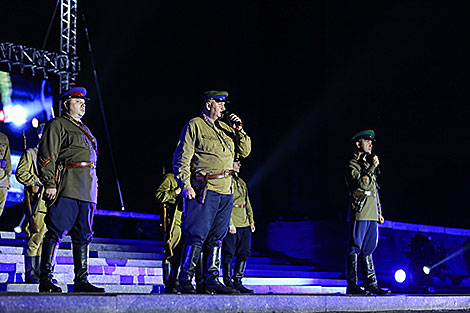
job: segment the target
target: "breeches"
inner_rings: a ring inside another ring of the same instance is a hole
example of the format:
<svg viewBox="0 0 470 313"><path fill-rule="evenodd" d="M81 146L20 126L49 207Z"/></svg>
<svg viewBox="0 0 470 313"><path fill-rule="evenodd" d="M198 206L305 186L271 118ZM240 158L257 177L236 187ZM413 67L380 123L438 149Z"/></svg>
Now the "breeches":
<svg viewBox="0 0 470 313"><path fill-rule="evenodd" d="M214 191L208 190L206 196L204 204L198 203L196 199L184 199L184 219L182 224L182 228L186 238L186 244L202 246L204 244L209 248L220 246L223 239L228 229L233 205L233 195L220 194Z"/></svg>
<svg viewBox="0 0 470 313"><path fill-rule="evenodd" d="M0 187L0 216L2 215L6 201L8 192L8 189L5 187Z"/></svg>
<svg viewBox="0 0 470 313"><path fill-rule="evenodd" d="M65 197L59 197L55 203L49 208L45 219L48 230L45 237L55 236L60 243L69 232L72 239L72 244L75 246L80 246L85 245L91 242L93 237L93 233L92 228L94 212L96 205L95 203L87 202L82 201Z"/></svg>
<svg viewBox="0 0 470 313"><path fill-rule="evenodd" d="M353 253L358 254L369 255L373 253L377 246L378 240L378 221L351 221L350 224L349 234L348 255Z"/></svg>
<svg viewBox="0 0 470 313"><path fill-rule="evenodd" d="M251 240L252 234L250 225L246 227L237 227L235 234L228 233L223 241L222 248L222 255L224 259L231 260L235 257L242 259L247 260L250 255L251 247Z"/></svg>
<svg viewBox="0 0 470 313"><path fill-rule="evenodd" d="M36 224L38 228L38 232L31 234L29 224L25 226L25 233L27 241L27 244L25 252L26 256L41 256L42 250L42 242L47 229L45 222L45 218L46 214L42 212L37 212L32 218Z"/></svg>

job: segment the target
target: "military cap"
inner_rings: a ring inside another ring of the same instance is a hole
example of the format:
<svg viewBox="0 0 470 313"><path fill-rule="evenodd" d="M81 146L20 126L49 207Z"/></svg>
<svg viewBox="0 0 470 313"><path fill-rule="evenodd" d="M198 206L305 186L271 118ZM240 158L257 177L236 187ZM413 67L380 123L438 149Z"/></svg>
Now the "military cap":
<svg viewBox="0 0 470 313"><path fill-rule="evenodd" d="M225 101L226 103L226 99L228 96L228 92L224 91L218 91L210 90L212 91L207 91L205 92L201 95L204 100L215 99L213 100L220 101Z"/></svg>
<svg viewBox="0 0 470 313"><path fill-rule="evenodd" d="M372 130L365 130L357 133L351 138L352 141L356 141L360 139L373 140L375 140L375 132Z"/></svg>
<svg viewBox="0 0 470 313"><path fill-rule="evenodd" d="M87 95L87 90L83 87L75 87L66 91L59 96L60 100L64 101L68 99L75 98L77 98L89 100L88 98L85 98L86 93Z"/></svg>

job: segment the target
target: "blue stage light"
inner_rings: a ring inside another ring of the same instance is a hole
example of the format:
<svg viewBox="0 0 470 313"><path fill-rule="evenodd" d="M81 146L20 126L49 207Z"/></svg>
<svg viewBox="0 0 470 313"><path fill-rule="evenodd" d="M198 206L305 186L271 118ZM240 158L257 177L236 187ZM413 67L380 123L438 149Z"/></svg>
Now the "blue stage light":
<svg viewBox="0 0 470 313"><path fill-rule="evenodd" d="M397 283L403 283L406 279L407 275L405 271L402 269L397 269L399 270L395 271L394 277Z"/></svg>

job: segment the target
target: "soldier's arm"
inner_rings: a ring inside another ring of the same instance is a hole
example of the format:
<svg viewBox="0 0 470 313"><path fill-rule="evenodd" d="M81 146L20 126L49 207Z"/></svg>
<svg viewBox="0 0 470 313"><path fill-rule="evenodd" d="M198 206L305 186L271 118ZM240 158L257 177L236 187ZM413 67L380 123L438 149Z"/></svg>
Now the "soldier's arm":
<svg viewBox="0 0 470 313"><path fill-rule="evenodd" d="M250 200L248 195L248 191L247 189L246 196L246 213L248 217L249 221L250 224L254 224L254 216L253 211Z"/></svg>
<svg viewBox="0 0 470 313"><path fill-rule="evenodd" d="M155 196L157 201L161 203L165 203L175 199L177 198L177 194L175 188L174 190L174 186L172 186L171 179L169 176L165 176L162 183L160 185L157 189L156 194Z"/></svg>
<svg viewBox="0 0 470 313"><path fill-rule="evenodd" d="M190 188L192 183L190 182L191 176L190 168L192 159L194 155L196 138L196 131L194 125L188 122L183 129L181 134L174 154L173 161L174 176L177 181L179 186L183 189Z"/></svg>
<svg viewBox="0 0 470 313"><path fill-rule="evenodd" d="M246 133L243 129L241 130L236 132L236 138L237 146L236 148L241 157L247 157L251 152L251 139Z"/></svg>
<svg viewBox="0 0 470 313"><path fill-rule="evenodd" d="M30 150L27 150L21 157L19 161L18 166L16 170L16 178L19 182L25 186L29 186L30 187L35 186L39 186L40 184L39 178L36 174L34 170L33 161Z"/></svg>
<svg viewBox="0 0 470 313"><path fill-rule="evenodd" d="M56 184L55 177L56 164L60 149L61 144L60 137L60 124L52 122L47 124L46 124L41 141L40 142L38 152L37 165L39 177L42 183L46 189L57 188Z"/></svg>
<svg viewBox="0 0 470 313"><path fill-rule="evenodd" d="M9 142L8 138L6 139L7 143L5 154L5 158L6 162L5 172L7 173L9 179L12 173L11 161L10 148Z"/></svg>
<svg viewBox="0 0 470 313"><path fill-rule="evenodd" d="M351 185L350 188L354 189L359 188L366 191L373 191L375 187L373 183L373 172L370 171L370 167L367 171L362 169L359 165L354 163L350 162L347 169L349 181ZM375 171L375 166L374 169Z"/></svg>

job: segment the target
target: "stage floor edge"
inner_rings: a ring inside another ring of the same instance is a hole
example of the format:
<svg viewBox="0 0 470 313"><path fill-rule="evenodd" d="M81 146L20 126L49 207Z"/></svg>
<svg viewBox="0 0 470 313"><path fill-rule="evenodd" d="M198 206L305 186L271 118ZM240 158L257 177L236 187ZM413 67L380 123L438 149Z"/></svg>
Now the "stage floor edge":
<svg viewBox="0 0 470 313"><path fill-rule="evenodd" d="M183 295L149 294L80 294L76 293L50 294L28 293L0 293L0 312L110 312L114 313L127 312L163 312L167 313L172 312L395 312L399 311L418 312L465 311L470 309L470 295L405 295L371 296L323 295L264 295L260 294L250 295Z"/></svg>

